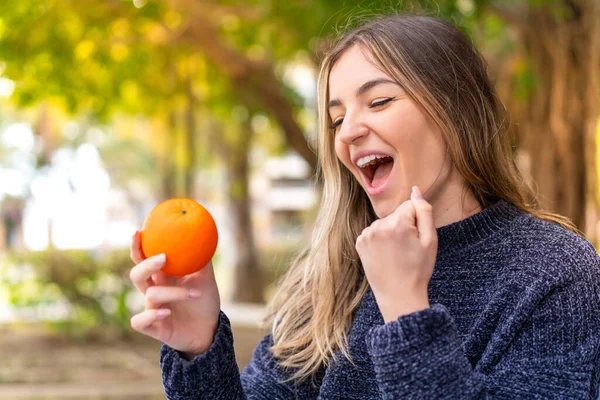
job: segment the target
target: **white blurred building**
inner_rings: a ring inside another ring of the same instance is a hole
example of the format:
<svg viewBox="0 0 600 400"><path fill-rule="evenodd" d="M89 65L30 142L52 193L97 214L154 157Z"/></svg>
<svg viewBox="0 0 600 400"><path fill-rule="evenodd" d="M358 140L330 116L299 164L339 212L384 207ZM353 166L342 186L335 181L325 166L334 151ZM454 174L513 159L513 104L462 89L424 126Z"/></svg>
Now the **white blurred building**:
<svg viewBox="0 0 600 400"><path fill-rule="evenodd" d="M261 169L256 173L251 182L255 221L255 229L258 247L265 247L298 244L307 238L307 215L316 204L316 196L314 187L311 181L311 171L307 162L297 154L292 153L284 156L268 158Z"/></svg>

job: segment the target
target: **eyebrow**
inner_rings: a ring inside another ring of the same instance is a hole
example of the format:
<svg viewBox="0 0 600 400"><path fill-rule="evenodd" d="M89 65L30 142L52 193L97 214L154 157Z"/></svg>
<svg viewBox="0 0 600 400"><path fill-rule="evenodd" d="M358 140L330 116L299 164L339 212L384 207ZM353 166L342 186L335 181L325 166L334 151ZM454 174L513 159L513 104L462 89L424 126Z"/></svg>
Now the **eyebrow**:
<svg viewBox="0 0 600 400"><path fill-rule="evenodd" d="M396 82L389 79L383 78L378 78L366 82L357 89L356 94L357 97L367 92L376 86L383 84L391 83L397 85ZM342 104L340 100L336 99L332 99L334 100L329 101L327 108L329 109L333 107L339 106Z"/></svg>

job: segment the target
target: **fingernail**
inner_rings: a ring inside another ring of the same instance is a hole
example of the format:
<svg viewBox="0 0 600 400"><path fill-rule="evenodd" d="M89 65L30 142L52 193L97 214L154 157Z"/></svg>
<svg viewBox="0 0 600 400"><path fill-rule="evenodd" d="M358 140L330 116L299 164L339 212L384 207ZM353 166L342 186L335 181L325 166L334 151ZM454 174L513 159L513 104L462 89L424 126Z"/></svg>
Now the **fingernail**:
<svg viewBox="0 0 600 400"><path fill-rule="evenodd" d="M162 268L165 265L166 261L166 255L164 254L159 254L150 258L152 261L152 265L158 269L158 267Z"/></svg>
<svg viewBox="0 0 600 400"><path fill-rule="evenodd" d="M417 186L413 186L413 192L416 198L420 200L424 198L423 197L422 194Z"/></svg>
<svg viewBox="0 0 600 400"><path fill-rule="evenodd" d="M189 290L188 295L191 298L196 298L200 297L201 294L200 291L194 289L190 289L192 290Z"/></svg>
<svg viewBox="0 0 600 400"><path fill-rule="evenodd" d="M171 310L167 309L160 309L157 311L157 315L162 318L163 318L171 314Z"/></svg>
<svg viewBox="0 0 600 400"><path fill-rule="evenodd" d="M136 234L137 236L138 231L136 230L132 236L132 238L135 238Z"/></svg>

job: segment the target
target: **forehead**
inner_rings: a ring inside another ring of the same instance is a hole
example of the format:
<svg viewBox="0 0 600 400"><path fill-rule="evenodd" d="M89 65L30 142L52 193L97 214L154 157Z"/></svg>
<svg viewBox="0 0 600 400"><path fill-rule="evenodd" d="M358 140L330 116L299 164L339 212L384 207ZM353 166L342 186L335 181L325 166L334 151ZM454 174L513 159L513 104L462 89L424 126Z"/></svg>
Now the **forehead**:
<svg viewBox="0 0 600 400"><path fill-rule="evenodd" d="M378 68L367 51L355 45L345 51L332 67L329 76L329 98L337 98L353 92L364 83L370 80L380 78L393 80L392 78Z"/></svg>

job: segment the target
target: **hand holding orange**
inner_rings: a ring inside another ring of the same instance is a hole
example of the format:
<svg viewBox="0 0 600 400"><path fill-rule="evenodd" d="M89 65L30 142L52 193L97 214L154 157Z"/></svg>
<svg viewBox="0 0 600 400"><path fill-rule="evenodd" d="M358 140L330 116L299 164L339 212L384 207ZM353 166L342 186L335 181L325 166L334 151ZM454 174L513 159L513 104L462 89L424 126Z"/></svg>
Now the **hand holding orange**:
<svg viewBox="0 0 600 400"><path fill-rule="evenodd" d="M159 254L166 254L166 263L162 270L164 273L174 276L184 276L196 272L209 263L215 253L218 241L218 232L214 219L206 209L196 201L185 198L172 198L157 205L147 216L141 232L141 247L146 258Z"/></svg>

